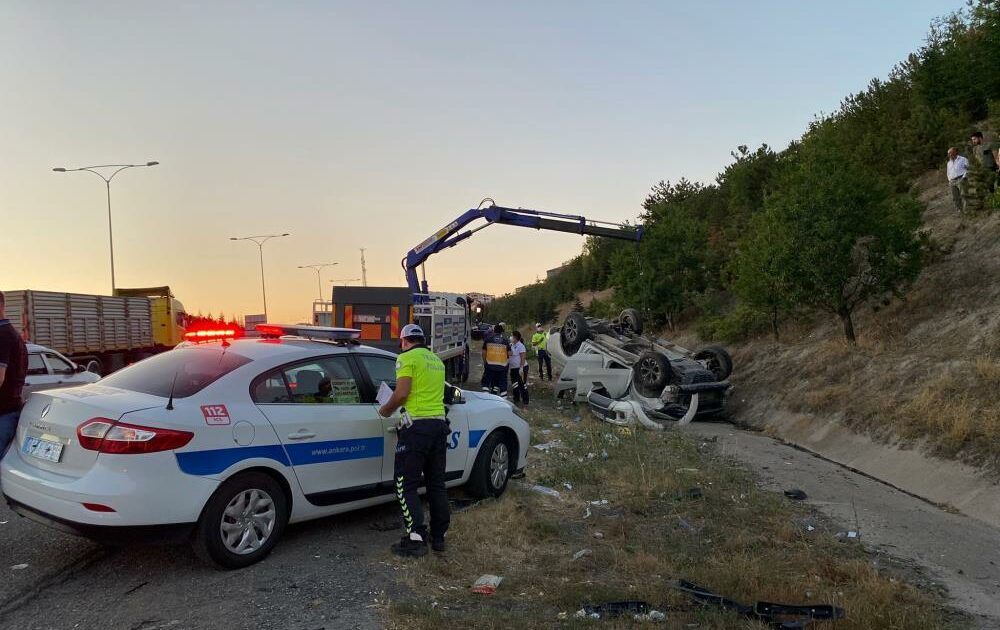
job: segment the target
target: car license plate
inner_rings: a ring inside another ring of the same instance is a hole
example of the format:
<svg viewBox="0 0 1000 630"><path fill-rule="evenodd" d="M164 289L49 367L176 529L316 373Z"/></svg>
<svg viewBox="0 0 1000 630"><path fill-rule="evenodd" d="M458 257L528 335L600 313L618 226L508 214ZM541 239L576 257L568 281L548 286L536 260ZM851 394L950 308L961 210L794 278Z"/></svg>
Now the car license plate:
<svg viewBox="0 0 1000 630"><path fill-rule="evenodd" d="M25 454L41 459L55 462L59 462L63 448L63 444L29 436L25 438L21 451Z"/></svg>

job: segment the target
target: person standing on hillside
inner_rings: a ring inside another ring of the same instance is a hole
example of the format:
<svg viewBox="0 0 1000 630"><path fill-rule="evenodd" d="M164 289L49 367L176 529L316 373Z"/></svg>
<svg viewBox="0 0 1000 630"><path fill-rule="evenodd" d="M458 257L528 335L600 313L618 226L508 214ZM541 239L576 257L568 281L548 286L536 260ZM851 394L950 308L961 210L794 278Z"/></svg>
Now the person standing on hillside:
<svg viewBox="0 0 1000 630"><path fill-rule="evenodd" d="M995 144L985 142L983 132L975 131L970 137L974 161L978 167L977 186L981 185L983 189L976 192L983 197L994 192L996 188L998 172L998 164L1000 164L1000 156L998 156L998 150Z"/></svg>
<svg viewBox="0 0 1000 630"><path fill-rule="evenodd" d="M504 329L502 324L496 324L491 334L484 335L482 354L484 365L483 388L493 393L505 396L507 388L507 377L509 353L509 341L503 333Z"/></svg>
<svg viewBox="0 0 1000 630"><path fill-rule="evenodd" d="M522 369L526 364L526 349L520 331L514 330L512 334L512 339L510 345L510 356L508 364L513 393L513 398L515 403L523 402L526 407L529 402L529 394L525 380L522 375Z"/></svg>
<svg viewBox="0 0 1000 630"><path fill-rule="evenodd" d="M535 324L535 332L532 336L530 344L536 353L539 369L539 378L544 380L546 371L548 380L552 381L552 375L551 358L547 350L548 336L544 331L541 322Z"/></svg>
<svg viewBox="0 0 1000 630"><path fill-rule="evenodd" d="M16 329L6 317L4 295L0 291L0 458L15 435L23 402L22 395L27 369L27 353L26 344Z"/></svg>
<svg viewBox="0 0 1000 630"><path fill-rule="evenodd" d="M953 147L948 149L947 156L946 173L953 202L957 210L961 212L965 211L967 191L967 179L969 164L968 160L964 157L958 154L957 148Z"/></svg>

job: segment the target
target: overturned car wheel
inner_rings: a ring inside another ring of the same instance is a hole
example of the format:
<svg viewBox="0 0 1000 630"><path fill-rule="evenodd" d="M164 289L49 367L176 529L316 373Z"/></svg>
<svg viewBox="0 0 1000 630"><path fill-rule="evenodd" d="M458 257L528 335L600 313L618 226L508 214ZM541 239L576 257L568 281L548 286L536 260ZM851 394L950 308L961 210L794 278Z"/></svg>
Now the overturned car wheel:
<svg viewBox="0 0 1000 630"><path fill-rule="evenodd" d="M662 353L651 351L644 351L633 366L633 377L636 388L641 395L651 398L657 398L666 386L670 384L673 379L673 373L668 359Z"/></svg>
<svg viewBox="0 0 1000 630"><path fill-rule="evenodd" d="M622 331L637 336L641 335L643 331L643 322L639 312L635 309L629 308L623 310L620 314L619 321Z"/></svg>
<svg viewBox="0 0 1000 630"><path fill-rule="evenodd" d="M577 352L583 342L589 338L590 334L589 326L585 317L582 313L576 312L572 312L567 317L563 324L560 334L560 343L563 351L567 356L571 356Z"/></svg>
<svg viewBox="0 0 1000 630"><path fill-rule="evenodd" d="M732 358L726 350L717 346L706 346L695 355L694 360L703 361L707 369L713 373L717 380L722 381L729 377L733 370L733 365Z"/></svg>

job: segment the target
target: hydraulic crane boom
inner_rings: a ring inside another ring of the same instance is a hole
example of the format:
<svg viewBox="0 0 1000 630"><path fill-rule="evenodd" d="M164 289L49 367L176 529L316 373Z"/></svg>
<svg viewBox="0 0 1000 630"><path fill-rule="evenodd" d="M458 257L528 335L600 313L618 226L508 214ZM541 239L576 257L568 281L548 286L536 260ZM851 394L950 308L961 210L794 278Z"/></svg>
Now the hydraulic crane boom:
<svg viewBox="0 0 1000 630"><path fill-rule="evenodd" d="M468 210L454 221L441 229L408 252L402 263L414 303L424 303L428 289L426 278L422 282L418 279L417 268L423 265L430 256L459 243L478 231L493 224L501 224L521 227L604 237L639 242L644 232L641 226L633 226L588 220L581 216L560 214L520 208L516 209L497 206L489 200L492 205ZM460 232L465 226L479 219L486 220L485 224Z"/></svg>

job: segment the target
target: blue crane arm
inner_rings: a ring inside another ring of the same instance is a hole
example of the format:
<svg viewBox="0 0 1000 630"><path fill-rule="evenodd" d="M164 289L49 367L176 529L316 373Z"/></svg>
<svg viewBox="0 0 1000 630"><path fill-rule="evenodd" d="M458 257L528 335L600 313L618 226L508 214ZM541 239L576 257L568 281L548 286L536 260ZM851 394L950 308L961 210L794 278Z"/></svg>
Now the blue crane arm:
<svg viewBox="0 0 1000 630"><path fill-rule="evenodd" d="M591 221L581 216L561 214L527 209L515 209L492 205L484 208L470 209L408 252L403 262L407 283L416 303L422 302L421 296L427 294L428 288L426 280L421 283L416 271L429 257L466 239L476 232L490 225L497 224L604 237L639 242L643 235L643 227ZM460 231L471 223L482 218L486 223L472 229Z"/></svg>

